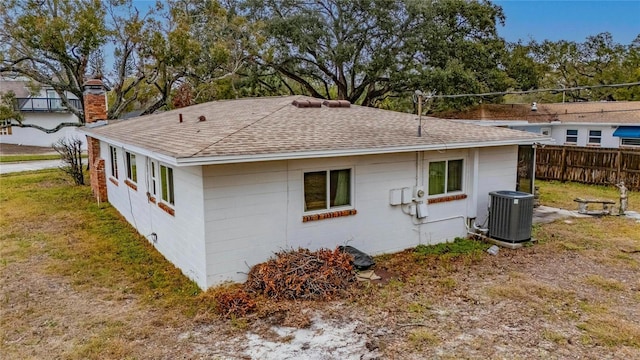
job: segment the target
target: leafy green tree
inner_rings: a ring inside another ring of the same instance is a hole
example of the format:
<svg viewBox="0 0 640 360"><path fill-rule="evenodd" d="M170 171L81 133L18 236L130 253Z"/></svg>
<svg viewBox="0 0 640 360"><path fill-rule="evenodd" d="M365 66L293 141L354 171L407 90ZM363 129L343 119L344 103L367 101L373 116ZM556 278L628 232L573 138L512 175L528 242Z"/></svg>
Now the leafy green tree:
<svg viewBox="0 0 640 360"><path fill-rule="evenodd" d="M251 44L259 40L254 34L252 25L236 14L225 10L216 0L172 0L158 3L142 14L131 0L8 0L0 4L0 74L20 75L55 89L66 106L84 123L83 111L68 101L67 92L83 100L82 85L86 77L100 75L110 88L108 118L118 118L124 113L135 109L147 114L173 106L171 99L178 89L193 89L191 96L199 102L211 100L214 96L237 97L241 95L236 86L241 76L237 73L244 68L251 56ZM105 69L105 51L113 48L113 69ZM228 77L231 91L214 88Z"/></svg>
<svg viewBox="0 0 640 360"><path fill-rule="evenodd" d="M501 9L487 1L447 0L443 1L379 0L321 0L312 2L292 0L243 0L242 4L249 18L264 25L262 31L267 40L259 58L261 64L278 72L290 83L296 83L309 95L320 98L339 98L371 106L403 92L420 89L433 89L445 93L472 92L501 89L508 85L508 78L497 66L503 53L504 43L496 34L496 24L504 20Z"/></svg>
<svg viewBox="0 0 640 360"><path fill-rule="evenodd" d="M16 110L15 106L16 102L15 93L12 91L4 93L0 93L0 123L4 123L8 120L14 120L21 124L23 118L22 114ZM3 124L3 127L8 127L8 124Z"/></svg>
<svg viewBox="0 0 640 360"><path fill-rule="evenodd" d="M162 108L172 108L176 103L185 104L180 100L172 101L173 96L186 97L186 88L192 93L187 96L195 102L203 102L218 98L239 97L239 92L235 87L239 71L244 69L250 56L251 44L256 40L252 32L252 25L240 16L226 10L215 0L200 1L192 0L172 0L165 3L159 3L144 16L140 16L129 1L126 5L128 12L124 17L122 11L110 11L114 19L113 23L122 25L114 27L116 51L116 71L112 99L113 103L111 117L115 117L123 111L129 111L134 106L141 108L143 114L150 114ZM231 87L225 91L225 84Z"/></svg>
<svg viewBox="0 0 640 360"><path fill-rule="evenodd" d="M527 90L539 88L541 79L543 78L543 69L541 65L536 63L532 55L531 48L521 42L507 44L507 53L503 62L507 75L513 80L514 84L513 88L517 90Z"/></svg>
<svg viewBox="0 0 640 360"><path fill-rule="evenodd" d="M532 58L544 70L539 73L541 86L547 88L564 88L606 85L613 84L628 83L638 81L638 69L640 65L638 58L638 51L640 44L638 38L629 45L623 45L615 42L611 34L606 32L587 37L584 42L564 41L552 41L546 40L540 43L533 41L528 45L532 53ZM628 88L599 88L575 90L558 93L552 99L558 102L564 94L567 101L629 100L637 99L638 93L637 86Z"/></svg>
<svg viewBox="0 0 640 360"><path fill-rule="evenodd" d="M67 92L83 99L81 88L91 57L107 40L108 32L103 21L105 10L100 0L5 0L0 5L0 69L0 74L17 74L52 87L57 92L65 106L79 118L83 124L84 120L82 109L74 106L67 97Z"/></svg>

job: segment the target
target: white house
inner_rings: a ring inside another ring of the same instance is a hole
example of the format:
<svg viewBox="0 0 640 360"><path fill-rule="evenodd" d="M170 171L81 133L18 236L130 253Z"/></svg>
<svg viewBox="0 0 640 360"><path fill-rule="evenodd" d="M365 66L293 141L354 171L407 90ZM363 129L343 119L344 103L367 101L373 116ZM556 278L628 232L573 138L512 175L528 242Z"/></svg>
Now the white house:
<svg viewBox="0 0 640 360"><path fill-rule="evenodd" d="M62 123L79 123L79 119L63 105L59 95L50 87L42 86L38 94L32 95L28 87L29 81L17 79L0 79L0 93L5 93L11 91L15 92L18 108L24 118L22 123L36 125L48 129L53 129ZM15 126L17 122L13 121L14 126L7 126L12 124L10 120L0 121L0 125L4 125L0 129L0 143L49 147L63 137L70 138L74 137L84 141L84 137L77 133L76 127L64 127L55 133L47 133L35 128ZM71 93L66 93L70 101L81 109L81 100Z"/></svg>
<svg viewBox="0 0 640 360"><path fill-rule="evenodd" d="M490 191L516 189L518 145L530 145L546 138L536 134L502 128L484 127L435 118L422 118L422 136L418 136L418 117L414 115L351 105L347 102L332 101L324 102L304 96L288 96L210 102L167 112L125 120L91 123L81 130L88 136L93 191L100 201L108 201L169 260L204 289L228 280L242 281L252 265L266 260L278 250L301 247L315 249L347 244L371 254L394 252L421 244L434 244L466 236L468 227L475 220L481 225L486 219Z"/></svg>
<svg viewBox="0 0 640 360"><path fill-rule="evenodd" d="M471 119L467 122L493 126L500 126L542 134L551 137L555 145L567 145L612 148L626 147L631 148L640 148L640 101L628 102L576 102L570 103L536 104L536 111L532 111L532 106L528 104L484 104L470 112L454 115L458 118Z"/></svg>

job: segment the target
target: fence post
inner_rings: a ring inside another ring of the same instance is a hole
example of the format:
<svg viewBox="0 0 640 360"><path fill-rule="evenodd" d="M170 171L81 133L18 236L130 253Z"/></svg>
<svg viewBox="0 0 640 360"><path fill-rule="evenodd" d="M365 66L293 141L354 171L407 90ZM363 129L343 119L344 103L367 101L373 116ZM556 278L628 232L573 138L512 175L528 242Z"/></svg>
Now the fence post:
<svg viewBox="0 0 640 360"><path fill-rule="evenodd" d="M561 169L560 177L560 181L563 182L565 181L566 161L566 146L563 146L562 151L561 160L561 164L560 171Z"/></svg>
<svg viewBox="0 0 640 360"><path fill-rule="evenodd" d="M621 179L621 168L622 158L622 154L620 149L619 148L616 154L617 158L616 164L617 163L616 182L616 184L619 184Z"/></svg>

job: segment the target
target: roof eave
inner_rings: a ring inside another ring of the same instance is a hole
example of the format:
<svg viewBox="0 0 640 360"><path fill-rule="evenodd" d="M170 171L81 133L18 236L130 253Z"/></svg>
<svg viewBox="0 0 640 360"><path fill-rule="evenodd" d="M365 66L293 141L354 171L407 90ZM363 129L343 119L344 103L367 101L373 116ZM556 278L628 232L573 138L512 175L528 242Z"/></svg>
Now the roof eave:
<svg viewBox="0 0 640 360"><path fill-rule="evenodd" d="M176 157L161 153L157 152L144 148L118 141L108 137L102 136L98 134L91 132L84 131L81 127L78 131L82 132L86 135L105 142L109 143L109 145L129 151L158 160L170 165L178 166Z"/></svg>
<svg viewBox="0 0 640 360"><path fill-rule="evenodd" d="M548 137L538 137L516 140L508 140L477 142L448 144L422 145L383 148L361 149L333 150L300 152L265 154L238 155L222 156L200 157L187 157L175 159L177 166L195 166L255 162L320 158L371 155L384 154L419 151L431 151L447 149L461 149L479 147L488 147L512 145L527 145L551 141L552 139Z"/></svg>
<svg viewBox="0 0 640 360"><path fill-rule="evenodd" d="M239 155L196 157L176 157L119 141L80 128L79 131L86 135L108 143L113 146L161 161L169 165L178 166L196 166L269 161L288 160L352 156L384 154L419 151L434 151L446 149L461 149L479 147L490 147L512 145L527 145L537 143L544 143L553 140L549 137L542 137L538 136L529 138L475 142L405 146L382 148L350 149L297 152Z"/></svg>

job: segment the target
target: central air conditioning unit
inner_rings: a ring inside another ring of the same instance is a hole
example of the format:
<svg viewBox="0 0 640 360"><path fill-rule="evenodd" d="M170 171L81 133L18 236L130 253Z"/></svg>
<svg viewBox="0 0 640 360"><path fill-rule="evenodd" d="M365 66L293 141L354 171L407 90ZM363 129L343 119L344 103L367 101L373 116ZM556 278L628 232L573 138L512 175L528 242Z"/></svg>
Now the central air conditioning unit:
<svg viewBox="0 0 640 360"><path fill-rule="evenodd" d="M534 194L516 191L504 190L491 192L489 194L491 198L490 202L489 225L488 236L495 239L513 243L524 242L531 239L534 198Z"/></svg>

